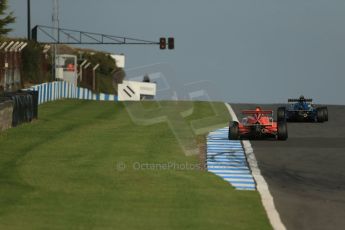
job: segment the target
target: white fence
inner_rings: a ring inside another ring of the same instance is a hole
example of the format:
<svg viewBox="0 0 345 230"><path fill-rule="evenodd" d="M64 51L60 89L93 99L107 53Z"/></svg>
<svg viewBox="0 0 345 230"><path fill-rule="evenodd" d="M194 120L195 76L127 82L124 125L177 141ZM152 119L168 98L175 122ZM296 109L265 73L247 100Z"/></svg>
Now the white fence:
<svg viewBox="0 0 345 230"><path fill-rule="evenodd" d="M57 81L53 82L45 83L38 85L32 86L27 90L34 90L39 92L38 104L41 104L46 102L53 101L61 99L79 99L88 100L109 101L117 101L118 99L116 95L104 94L103 93L97 94L94 93L90 90L85 88L77 87L73 84L69 83L65 81Z"/></svg>

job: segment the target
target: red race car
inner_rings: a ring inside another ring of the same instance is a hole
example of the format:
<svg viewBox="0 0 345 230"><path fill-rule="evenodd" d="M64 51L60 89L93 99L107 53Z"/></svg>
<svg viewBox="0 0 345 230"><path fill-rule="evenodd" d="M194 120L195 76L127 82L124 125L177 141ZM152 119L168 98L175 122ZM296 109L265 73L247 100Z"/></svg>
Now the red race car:
<svg viewBox="0 0 345 230"><path fill-rule="evenodd" d="M229 129L228 140L237 140L241 138L255 139L270 138L275 138L279 140L286 140L288 137L287 126L285 121L279 122L275 122L273 118L273 111L269 110L262 110L259 106L254 110L248 110L242 111L242 114L246 116L243 118L241 123L234 121L230 122Z"/></svg>

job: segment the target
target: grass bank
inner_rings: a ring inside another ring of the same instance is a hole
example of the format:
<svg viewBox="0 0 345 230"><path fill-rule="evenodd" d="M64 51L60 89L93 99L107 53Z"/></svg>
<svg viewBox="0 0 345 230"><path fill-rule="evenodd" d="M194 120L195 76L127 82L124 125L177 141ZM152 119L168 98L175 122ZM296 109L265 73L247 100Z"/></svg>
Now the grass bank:
<svg viewBox="0 0 345 230"><path fill-rule="evenodd" d="M79 101L69 100L50 103L40 106L39 111L40 119L31 124L26 124L0 134L0 229L181 229L271 229L257 192L236 191L228 183L210 173L192 168L199 163L198 156L186 156L176 135L184 135L186 123L196 132L201 135L212 127L224 125L229 118L225 107L222 103L186 102L164 102L160 103L148 102L141 104L144 116L138 116L136 105L119 103ZM158 122L164 115L174 113L183 114L185 124L172 129L171 121ZM151 118L156 114L155 120Z"/></svg>

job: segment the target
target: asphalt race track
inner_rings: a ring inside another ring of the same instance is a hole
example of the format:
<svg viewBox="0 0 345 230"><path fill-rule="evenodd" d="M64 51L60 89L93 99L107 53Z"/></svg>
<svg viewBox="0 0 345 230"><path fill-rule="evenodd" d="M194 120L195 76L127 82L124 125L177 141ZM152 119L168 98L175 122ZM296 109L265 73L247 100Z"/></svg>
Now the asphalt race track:
<svg viewBox="0 0 345 230"><path fill-rule="evenodd" d="M255 141L251 141L261 171L268 184L278 211L285 226L289 229L345 229L345 115L345 106L328 106L329 112L329 122L323 123L288 123L288 127L289 137L287 141L272 141L268 140ZM256 109L254 104L241 105L231 104L240 121L242 117L240 113L241 109ZM274 109L275 113L278 106L274 105L261 105L265 109Z"/></svg>

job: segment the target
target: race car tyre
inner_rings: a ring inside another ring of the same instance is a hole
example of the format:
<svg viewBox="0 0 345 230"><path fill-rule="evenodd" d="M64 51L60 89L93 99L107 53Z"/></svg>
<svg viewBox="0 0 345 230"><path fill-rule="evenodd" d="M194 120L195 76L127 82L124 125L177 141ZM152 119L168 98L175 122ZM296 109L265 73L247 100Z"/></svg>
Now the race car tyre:
<svg viewBox="0 0 345 230"><path fill-rule="evenodd" d="M321 123L325 121L324 109L322 108L317 108L316 112L317 112L316 116L317 122Z"/></svg>
<svg viewBox="0 0 345 230"><path fill-rule="evenodd" d="M278 122L277 127L277 139L280 140L287 140L288 137L287 124L286 122Z"/></svg>
<svg viewBox="0 0 345 230"><path fill-rule="evenodd" d="M229 126L228 139L231 140L238 140L239 138L239 123L235 121L231 122L230 122Z"/></svg>
<svg viewBox="0 0 345 230"><path fill-rule="evenodd" d="M328 108L327 107L323 107L324 115L324 121L328 121Z"/></svg>
<svg viewBox="0 0 345 230"><path fill-rule="evenodd" d="M278 122L281 121L285 121L286 119L286 111L285 107L279 107L277 111L277 118Z"/></svg>

